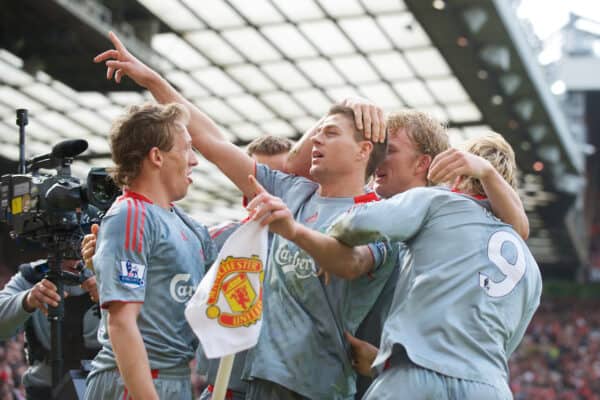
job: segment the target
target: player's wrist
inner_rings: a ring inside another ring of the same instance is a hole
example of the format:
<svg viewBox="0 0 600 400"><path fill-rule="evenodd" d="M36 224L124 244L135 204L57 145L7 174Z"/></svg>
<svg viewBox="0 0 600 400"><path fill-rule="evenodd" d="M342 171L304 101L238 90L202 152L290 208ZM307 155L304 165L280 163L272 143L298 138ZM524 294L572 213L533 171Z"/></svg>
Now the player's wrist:
<svg viewBox="0 0 600 400"><path fill-rule="evenodd" d="M484 181L489 179L493 176L496 171L490 162L486 160L482 160L483 162L481 170L480 175L478 178L479 180Z"/></svg>
<svg viewBox="0 0 600 400"><path fill-rule="evenodd" d="M34 304L31 303L33 302L32 295L32 290L31 288L23 298L22 303L22 305L23 309L28 313L32 313L36 308Z"/></svg>

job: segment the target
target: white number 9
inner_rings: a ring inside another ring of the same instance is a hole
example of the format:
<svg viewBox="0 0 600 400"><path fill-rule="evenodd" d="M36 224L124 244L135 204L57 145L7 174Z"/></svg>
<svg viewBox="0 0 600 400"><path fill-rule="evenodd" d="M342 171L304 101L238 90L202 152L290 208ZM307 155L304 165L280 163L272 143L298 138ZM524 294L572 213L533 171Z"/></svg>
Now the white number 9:
<svg viewBox="0 0 600 400"><path fill-rule="evenodd" d="M479 272L479 283L489 296L494 297L501 297L509 294L522 278L525 273L526 265L525 256L522 244L513 234L505 231L500 231L493 234L490 239L488 245L488 257L501 271L505 275L505 279L497 282L491 280L489 276L483 273ZM516 261L513 265L501 255L502 245L507 242L513 243L517 251Z"/></svg>

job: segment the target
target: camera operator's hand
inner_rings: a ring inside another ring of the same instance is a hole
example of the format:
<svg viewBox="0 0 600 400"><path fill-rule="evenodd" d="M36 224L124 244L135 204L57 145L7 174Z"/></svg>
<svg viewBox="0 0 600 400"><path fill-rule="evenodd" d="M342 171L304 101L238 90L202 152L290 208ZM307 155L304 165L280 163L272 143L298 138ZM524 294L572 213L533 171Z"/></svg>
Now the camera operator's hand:
<svg viewBox="0 0 600 400"><path fill-rule="evenodd" d="M91 277L87 279L81 284L81 288L85 290L89 293L90 297L93 302L98 302L99 300L98 291L97 289L96 278L95 276L91 276Z"/></svg>
<svg viewBox="0 0 600 400"><path fill-rule="evenodd" d="M30 313L39 308L46 316L48 312L47 305L54 307L58 306L60 299L56 286L50 281L44 278L43 280L35 284L24 299L23 304L25 310Z"/></svg>
<svg viewBox="0 0 600 400"><path fill-rule="evenodd" d="M97 235L99 228L98 224L93 224L91 227L91 234L85 235L81 245L81 254L87 268L93 271L94 270L92 260L93 255L95 254L95 250Z"/></svg>

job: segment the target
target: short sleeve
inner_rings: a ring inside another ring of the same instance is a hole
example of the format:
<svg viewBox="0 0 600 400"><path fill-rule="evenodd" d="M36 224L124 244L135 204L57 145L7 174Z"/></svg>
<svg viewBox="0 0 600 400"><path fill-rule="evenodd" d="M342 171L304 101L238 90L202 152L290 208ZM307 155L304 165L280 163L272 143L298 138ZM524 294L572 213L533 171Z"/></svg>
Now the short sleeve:
<svg viewBox="0 0 600 400"><path fill-rule="evenodd" d="M317 186L317 184L305 178L284 173L283 172L271 169L265 165L257 163L255 175L258 182L271 194L278 197L284 198L290 189L299 185L304 185Z"/></svg>
<svg viewBox="0 0 600 400"><path fill-rule="evenodd" d="M149 217L148 203L134 198L126 198L113 205L103 220L98 235L96 253L93 258L93 263L95 268L101 306L105 307L112 301L126 302L143 302L145 298L146 281L148 272L148 261L153 243L151 232L152 221Z"/></svg>
<svg viewBox="0 0 600 400"><path fill-rule="evenodd" d="M217 258L219 250L214 240L212 239L208 229L206 226L196 223L196 228L201 234L202 239L201 244L204 253L205 261L205 271L209 269L212 264L214 263Z"/></svg>
<svg viewBox="0 0 600 400"><path fill-rule="evenodd" d="M415 235L423 225L428 215L430 205L435 194L434 189L416 188L395 196L389 199L370 203L354 207L346 213L339 217L329 229L327 233L349 246L355 246L369 243L384 239L391 242L406 241Z"/></svg>

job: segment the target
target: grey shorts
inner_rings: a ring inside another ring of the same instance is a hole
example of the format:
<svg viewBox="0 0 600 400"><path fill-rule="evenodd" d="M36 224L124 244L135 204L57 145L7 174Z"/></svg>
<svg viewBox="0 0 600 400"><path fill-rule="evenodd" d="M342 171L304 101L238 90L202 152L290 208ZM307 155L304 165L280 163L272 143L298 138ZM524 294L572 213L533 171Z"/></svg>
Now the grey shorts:
<svg viewBox="0 0 600 400"><path fill-rule="evenodd" d="M394 363L376 378L365 394L362 400L489 400L512 400L513 396L508 387L500 388L484 383L447 376L421 367L413 363L406 356L400 361Z"/></svg>
<svg viewBox="0 0 600 400"><path fill-rule="evenodd" d="M260 379L254 379L249 382L248 390L246 396L246 400L307 400L307 398L276 383Z"/></svg>
<svg viewBox="0 0 600 400"><path fill-rule="evenodd" d="M84 398L87 400L130 400L131 398L117 369L113 369L99 372L88 378L86 391ZM158 373L155 379L153 376L153 382L160 399L163 400L193 400L193 395L189 371L189 368L187 375L183 374Z"/></svg>

